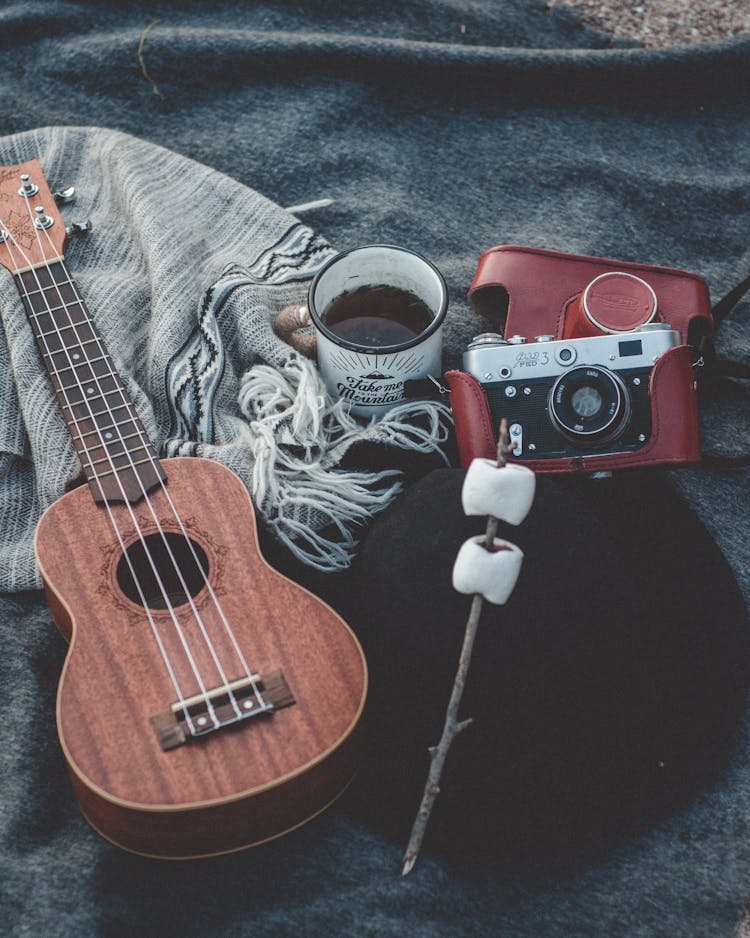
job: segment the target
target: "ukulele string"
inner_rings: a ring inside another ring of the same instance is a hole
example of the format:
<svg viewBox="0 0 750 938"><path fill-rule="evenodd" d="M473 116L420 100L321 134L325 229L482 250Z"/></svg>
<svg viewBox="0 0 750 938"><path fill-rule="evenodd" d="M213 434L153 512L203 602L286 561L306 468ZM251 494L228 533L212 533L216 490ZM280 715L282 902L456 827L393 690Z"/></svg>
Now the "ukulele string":
<svg viewBox="0 0 750 938"><path fill-rule="evenodd" d="M130 558L126 551L123 539L105 497L98 475L94 475L96 480L111 524L126 560L130 573L148 617L149 622L156 641L189 727L194 730L191 718L184 704L185 698L180 687L179 683L150 610L146 603L145 596ZM7 244L10 256L15 268L15 272L19 277L19 283L26 289L20 277L20 269L16 260L9 240ZM61 389L72 418L72 422L78 431L78 424L65 390ZM10 235L17 248L28 264L29 260L14 238ZM47 356L52 360L52 352L43 336ZM22 291L22 295L28 300L28 293ZM0 226L4 227L3 219L0 219Z"/></svg>
<svg viewBox="0 0 750 938"><path fill-rule="evenodd" d="M150 500L147 495L131 453L123 437L121 429L114 416L99 378L110 377L114 378L115 389L125 401L124 389L119 387L118 377L111 368L110 375L98 375L91 365L92 377L118 436L128 460L150 510L152 517L178 576L184 593L188 600L196 620L201 630L222 681L228 693L237 717L242 716L232 690L228 686L228 681L208 636L205 626L186 584ZM147 557L186 654L189 660L202 695L206 702L208 712L216 729L221 725L216 714L211 700L207 694L207 689L182 630L175 610L171 602L170 595L163 582L156 563L147 545L144 535L125 493L124 488L99 426L96 431L106 456L139 535L140 542ZM75 327L71 314L69 304L64 300L60 288L62 284L57 283L49 265L49 259L43 248L40 229L34 227L38 244L43 261L51 282L50 286L54 287L62 308L67 316L70 327ZM82 394L82 399L86 399L82 382L75 371L69 352L66 347L65 352ZM52 310L47 301L47 294L43 291L42 296L55 326ZM91 469L95 474L89 448L84 445L85 452L91 464ZM75 289L73 283L62 261L61 265L69 283ZM53 251L57 253L48 233L42 228ZM27 199L27 208L33 225L30 203ZM38 285L42 288L35 270L33 275ZM78 295L76 299L82 310L84 305ZM99 351L104 352L102 344L98 341ZM59 375L55 375L60 379L61 388L63 383ZM60 336L61 346L65 344ZM90 405L88 409L93 419ZM143 447L148 452L149 446ZM103 487L99 484L100 492Z"/></svg>
<svg viewBox="0 0 750 938"><path fill-rule="evenodd" d="M156 471L157 462L152 454L149 441L128 398L122 388L118 388L124 401L123 406L131 417L138 439L142 442L147 460L155 470L157 482L167 501L195 565L195 569L202 581L215 607L252 688L254 696L261 707L265 706L257 677L248 665L238 641L201 563L167 486ZM223 688L227 693L239 719L241 712L229 681L220 663L204 623L193 601L183 577L179 564L173 553L138 473L135 472L136 479L158 529L165 547L195 616L223 683ZM61 260L60 265L66 274L76 301L83 305L75 283L69 275L65 264ZM110 358L99 337L95 334L94 339L103 358ZM110 367L109 374L100 375L101 378L112 377L115 382L120 382L119 375ZM45 229L45 234L50 245L54 249L51 239Z"/></svg>
<svg viewBox="0 0 750 938"><path fill-rule="evenodd" d="M70 363L69 368L76 373L68 350L53 316L44 290L35 269L27 256L14 237L9 232L8 248L21 289L22 297L27 301L34 317L46 311L51 319L54 331L60 340L61 348ZM94 471L93 476L95 478L110 521L121 548L159 648L178 697L179 703L189 728L194 734L195 728L173 666L170 660L146 600L145 593L125 547L124 539L105 495L99 474ZM204 693L203 682L186 644L166 591L146 545L142 531L127 499L121 482L111 459L107 453L110 465L119 485L126 505L146 555L151 563L155 578L159 585L195 676ZM27 269L31 271L47 309L36 313L30 298L30 294L21 276L22 272L11 247L11 240L26 263ZM44 330L40 329L40 336L45 347L46 354L52 364L50 371L60 381L60 390L70 414L72 422L82 440L83 435L66 387L54 365L53 353L44 334ZM96 430L101 436L101 432L85 394L81 395ZM215 722L218 725L210 700L207 700L208 706ZM0 218L0 225L7 231L5 223ZM83 388L76 375L79 388L83 393ZM76 324L71 321L70 325L75 328Z"/></svg>
<svg viewBox="0 0 750 938"><path fill-rule="evenodd" d="M169 492L168 487L157 471L157 462L151 452L150 443L128 397L123 393L124 408L131 417L139 440L143 445L148 461L155 470L158 484L167 501L194 562L196 570L201 578L236 653L257 701L260 707L265 706L257 676L251 669L202 564ZM186 595L189 599L197 618L199 613L194 607L177 562L174 557L151 505L139 475L135 472L138 483L151 511ZM60 263L76 300L79 304L83 303L74 280L70 277L65 264L61 258ZM235 711L240 715L237 703L226 676L215 659L224 683L224 687L233 701ZM98 351L110 358L103 345L99 336L95 334L94 339L97 343ZM119 381L119 375L110 366L110 373L100 377L112 377L115 381ZM47 230L42 231L54 251L54 245ZM214 649L208 636L202 628L205 639L210 649Z"/></svg>
<svg viewBox="0 0 750 938"><path fill-rule="evenodd" d="M176 520L189 551L193 558L196 570L201 578L217 610L236 653L244 669L255 697L261 707L264 703L256 677L248 665L243 653L196 552L169 492L159 474L155 471L155 475ZM183 577L182 572L167 540L142 482L140 475L134 471L135 477L158 529L165 547L198 623L208 648L223 682L223 686L239 719L241 715L235 696L219 660L204 623L193 601ZM130 414L138 437L152 467L156 470L157 463L153 455L147 438L120 383L119 375L110 368L110 374L97 375L94 371L94 381L102 391L98 378L111 377L124 402L121 406ZM39 229L35 228L42 255L62 306L69 315L68 305L64 301L58 284L49 269L48 259L41 246ZM67 282L71 287L76 301L83 306L76 284L69 275L64 262L60 258L60 265L67 276ZM100 337L95 334L93 341L98 345L102 360L106 360L110 358L102 344ZM55 247L46 229L41 229L56 257ZM131 463L131 469L135 468L131 455L124 446L126 456ZM27 210L31 215L31 205L27 203ZM152 567L158 579L158 574L152 561ZM75 325L69 317L71 325ZM117 427L119 436L121 430Z"/></svg>

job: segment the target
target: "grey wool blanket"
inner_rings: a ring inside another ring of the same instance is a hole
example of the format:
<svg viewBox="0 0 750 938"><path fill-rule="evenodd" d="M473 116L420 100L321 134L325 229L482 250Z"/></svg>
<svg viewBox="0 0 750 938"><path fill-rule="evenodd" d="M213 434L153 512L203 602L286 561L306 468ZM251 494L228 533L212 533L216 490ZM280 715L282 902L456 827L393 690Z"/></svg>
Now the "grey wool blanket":
<svg viewBox="0 0 750 938"><path fill-rule="evenodd" d="M420 426L397 414L387 428L351 428L333 414L313 495L294 504L295 433L307 433L272 405L282 380L294 398L305 370L272 333L269 321L285 304L300 302L314 269L333 251L369 242L401 243L428 256L446 276L451 302L445 329L445 368L457 367L468 339L495 326L465 302L479 253L497 243L513 243L684 268L705 276L715 301L750 273L748 176L750 40L656 51L611 44L558 5L549 11L543 0L419 0L409 4L305 2L127 4L40 0L0 7L0 166L38 155L53 186L76 185L79 200L63 210L68 221L91 217L95 230L72 243L67 259L124 375L147 428L164 454L208 455L236 468L255 497L269 554L336 605L367 523L389 504L397 505L410 474L443 465L446 428L443 410L426 408ZM403 839L379 829L357 793L293 835L234 857L170 864L127 855L96 836L77 811L54 730L55 690L66 649L45 607L31 550L33 522L76 472L75 457L49 399L9 274L0 278L0 560L3 714L0 732L0 932L19 938L83 936L356 935L665 938L731 938L750 890L750 744L744 719L723 765L698 791L648 828L595 852L578 842L552 864L542 855L522 865L474 862L429 849L410 878L399 877ZM660 474L709 528L750 601L749 470L700 468ZM722 456L750 449L747 394L737 383L703 400L702 425L705 451ZM719 330L719 353L750 365L750 305L745 301ZM328 479L339 471L357 508L350 517L325 515ZM363 600L347 597L354 631Z"/></svg>

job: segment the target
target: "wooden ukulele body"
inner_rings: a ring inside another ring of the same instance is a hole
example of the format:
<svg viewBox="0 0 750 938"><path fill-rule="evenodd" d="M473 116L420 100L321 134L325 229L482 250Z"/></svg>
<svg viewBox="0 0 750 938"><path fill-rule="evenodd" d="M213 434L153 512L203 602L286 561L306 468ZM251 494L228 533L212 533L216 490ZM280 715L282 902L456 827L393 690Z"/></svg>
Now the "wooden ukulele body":
<svg viewBox="0 0 750 938"><path fill-rule="evenodd" d="M244 485L231 471L204 458L164 459L167 482L136 503L95 504L87 485L70 491L46 511L37 528L36 551L53 617L70 644L58 690L57 721L60 740L82 812L97 830L120 847L147 855L178 858L230 852L276 837L311 818L343 792L355 771L359 746L358 726L367 690L367 669L359 643L345 622L321 600L272 569L259 553L253 508ZM243 677L236 649L238 645L252 670L262 675L280 669L294 698L294 704L220 728L164 752L150 717L169 709L178 697L159 648L158 635L184 698ZM160 538L159 527L180 547L185 531L205 558L209 586L196 584L191 602L178 595L179 630L170 611L147 602L150 615L129 587L122 554L143 537Z"/></svg>

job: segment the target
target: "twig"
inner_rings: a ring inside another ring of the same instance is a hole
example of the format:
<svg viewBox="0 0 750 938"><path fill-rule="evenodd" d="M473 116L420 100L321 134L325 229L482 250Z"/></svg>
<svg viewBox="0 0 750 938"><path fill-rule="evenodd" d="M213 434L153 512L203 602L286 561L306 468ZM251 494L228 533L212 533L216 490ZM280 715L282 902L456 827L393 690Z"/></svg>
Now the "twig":
<svg viewBox="0 0 750 938"><path fill-rule="evenodd" d="M434 803L440 791L439 784L449 748L454 738L471 724L471 718L458 722L458 712L468 673L474 644L483 605L483 596L477 592L473 597L456 674L447 710L442 734L439 743L430 749L430 767L421 802L413 824L409 841L403 859L402 876L408 875L416 863ZM510 449L507 432L507 420L503 418L498 432L497 467L504 466ZM488 515L484 546L488 549L493 545L499 523L497 518Z"/></svg>
<svg viewBox="0 0 750 938"><path fill-rule="evenodd" d="M150 76L147 70L143 53L145 42L150 31L161 21L157 19L150 23L143 32L140 38L137 55L143 76L148 81L151 86L153 93L157 95L161 100L166 100L167 96L161 92L154 80Z"/></svg>

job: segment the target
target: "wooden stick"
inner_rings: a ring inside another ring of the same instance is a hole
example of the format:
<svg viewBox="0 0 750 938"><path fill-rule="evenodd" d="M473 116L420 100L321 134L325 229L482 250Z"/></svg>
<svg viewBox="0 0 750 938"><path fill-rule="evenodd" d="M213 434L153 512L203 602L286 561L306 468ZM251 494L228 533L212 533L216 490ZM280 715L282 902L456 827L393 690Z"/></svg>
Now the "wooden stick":
<svg viewBox="0 0 750 938"><path fill-rule="evenodd" d="M146 39L150 31L161 21L157 19L151 22L144 30L140 38L137 52L137 56L143 76L148 81L152 88L152 92L165 101L167 96L160 90L148 72L146 66L144 54L144 48Z"/></svg>
<svg viewBox="0 0 750 938"><path fill-rule="evenodd" d="M442 734L438 745L430 748L430 766L421 802L413 824L408 844L403 859L402 876L407 875L413 868L418 857L434 803L440 791L439 784L449 748L454 738L471 724L471 718L458 722L458 712L468 674L474 644L483 604L483 596L477 592L473 597L456 674L447 710ZM498 432L497 467L504 467L509 451L507 428L507 420L503 418ZM499 523L497 518L488 515L484 546L488 549L493 545Z"/></svg>

